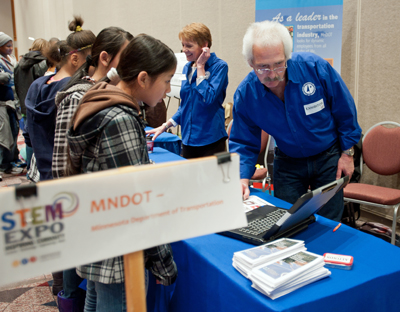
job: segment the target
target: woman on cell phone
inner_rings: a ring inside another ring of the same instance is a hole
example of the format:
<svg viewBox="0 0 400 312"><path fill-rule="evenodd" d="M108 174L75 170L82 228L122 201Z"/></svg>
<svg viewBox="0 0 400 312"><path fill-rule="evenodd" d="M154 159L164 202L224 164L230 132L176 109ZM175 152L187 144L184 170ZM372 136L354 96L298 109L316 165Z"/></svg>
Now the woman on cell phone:
<svg viewBox="0 0 400 312"><path fill-rule="evenodd" d="M212 41L211 33L207 26L201 23L193 23L184 27L179 34L179 38L182 44L182 50L185 54L188 62L183 69L183 73L186 77L186 80L182 81L180 94L181 98L181 104L174 116L161 126L146 132L154 135L153 141L159 135L171 127L180 124L182 129L182 156L185 158L194 158L212 155L225 150L225 142L227 138L227 134L225 130L225 116L224 109L222 105L226 95L226 89L228 85L228 66L226 62L218 58L215 54L210 52Z"/></svg>

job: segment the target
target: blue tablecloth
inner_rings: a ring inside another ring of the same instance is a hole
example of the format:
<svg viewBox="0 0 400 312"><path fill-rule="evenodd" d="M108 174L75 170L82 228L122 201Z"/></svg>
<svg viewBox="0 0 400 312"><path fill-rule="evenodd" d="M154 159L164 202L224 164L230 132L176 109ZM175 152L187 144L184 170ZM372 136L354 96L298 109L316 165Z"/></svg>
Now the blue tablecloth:
<svg viewBox="0 0 400 312"><path fill-rule="evenodd" d="M195 238L173 243L174 258L177 264L179 272L169 311L193 312L198 311L333 311L400 311L400 297L398 293L398 287L400 279L400 249L382 240L344 225L335 232L332 231L337 223L317 215L317 221L310 225L308 229L298 234L294 238L304 240L309 251L322 255L327 252L354 256L353 269L349 271L331 268L331 276L301 288L276 300L272 300L251 287L251 282L235 270L232 266L232 257L234 252L253 247L252 245L233 239L215 234ZM252 194L257 195L280 207L289 208L290 204L253 189Z"/></svg>
<svg viewBox="0 0 400 312"><path fill-rule="evenodd" d="M147 309L148 312L168 312L168 305L175 288L175 284L169 286L165 286L158 284L156 284L156 280L152 274L148 274L148 279L149 279L147 295L146 297ZM153 147L153 153L149 153L149 158L155 163L162 163L174 161L181 161L186 159L168 150L164 149L160 147Z"/></svg>
<svg viewBox="0 0 400 312"><path fill-rule="evenodd" d="M158 147L154 147L153 149L153 153L149 153L149 158L155 163L161 163L165 162L178 161L186 160L186 159L178 155L163 148Z"/></svg>
<svg viewBox="0 0 400 312"><path fill-rule="evenodd" d="M397 288L400 280L400 249L380 239L344 225L335 232L332 231L337 223L317 215L317 221L293 238L304 240L309 251L322 255L327 252L354 256L353 269L349 271L331 268L332 276L306 286L275 300L271 300L251 287L251 282L235 270L232 265L233 253L254 246L237 240L215 234L194 238L173 243L174 258L178 267L178 277L175 284L167 287L156 285L154 279L150 283L147 299L147 311L195 312L200 311L308 311L399 311L400 299ZM275 205L284 208L289 208L290 204L253 188L252 194L263 198ZM159 163L172 159L169 152L163 151L159 155ZM157 153L149 155L152 159Z"/></svg>
<svg viewBox="0 0 400 312"><path fill-rule="evenodd" d="M154 147L160 147L178 155L182 154L181 153L181 139L176 135L169 133L165 132L158 136L154 142ZM146 131L153 129L154 128L148 127L145 128Z"/></svg>

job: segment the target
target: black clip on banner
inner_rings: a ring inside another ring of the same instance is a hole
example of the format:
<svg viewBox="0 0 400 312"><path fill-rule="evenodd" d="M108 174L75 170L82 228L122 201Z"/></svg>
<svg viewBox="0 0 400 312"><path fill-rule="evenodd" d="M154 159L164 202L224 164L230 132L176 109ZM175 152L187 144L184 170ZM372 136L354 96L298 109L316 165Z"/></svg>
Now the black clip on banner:
<svg viewBox="0 0 400 312"><path fill-rule="evenodd" d="M228 168L226 176L225 175L222 165L221 168L223 176L223 181L227 183L228 182L230 181L229 172L229 164L231 161L231 154L228 152L220 152L213 155L217 157L218 166L219 165L226 163L228 164Z"/></svg>
<svg viewBox="0 0 400 312"><path fill-rule="evenodd" d="M218 164L227 163L225 162L231 161L231 154L228 152L219 152L221 153L217 153L213 155L217 157Z"/></svg>
<svg viewBox="0 0 400 312"><path fill-rule="evenodd" d="M31 183L33 184L21 185L16 187L15 190L15 195L17 200L21 198L25 198L33 196L37 196L37 188L36 184Z"/></svg>

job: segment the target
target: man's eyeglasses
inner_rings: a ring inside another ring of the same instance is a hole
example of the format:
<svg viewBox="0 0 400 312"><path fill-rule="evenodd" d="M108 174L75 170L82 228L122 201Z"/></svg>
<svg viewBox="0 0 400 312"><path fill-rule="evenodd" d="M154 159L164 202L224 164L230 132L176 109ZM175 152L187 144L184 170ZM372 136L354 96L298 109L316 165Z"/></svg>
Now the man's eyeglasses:
<svg viewBox="0 0 400 312"><path fill-rule="evenodd" d="M263 68L259 68L261 69L255 68L253 66L253 68L258 74L262 74L266 73L269 74L271 72L280 73L284 72L287 67L287 65L286 65L282 67L273 68L275 69Z"/></svg>

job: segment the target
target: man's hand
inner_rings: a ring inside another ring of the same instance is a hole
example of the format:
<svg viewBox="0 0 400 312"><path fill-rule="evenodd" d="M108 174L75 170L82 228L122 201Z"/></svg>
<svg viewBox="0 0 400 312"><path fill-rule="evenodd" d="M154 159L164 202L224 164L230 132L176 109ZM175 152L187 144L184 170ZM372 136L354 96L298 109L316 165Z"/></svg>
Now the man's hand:
<svg viewBox="0 0 400 312"><path fill-rule="evenodd" d="M345 155L343 152L338 162L338 167L336 175L336 179L340 179L342 176L342 172L344 176L348 175L349 177L349 181L354 171L354 163L353 156Z"/></svg>
<svg viewBox="0 0 400 312"><path fill-rule="evenodd" d="M249 179L242 179L240 180L242 189L242 194L243 200L244 200L248 199L250 194L249 185Z"/></svg>

